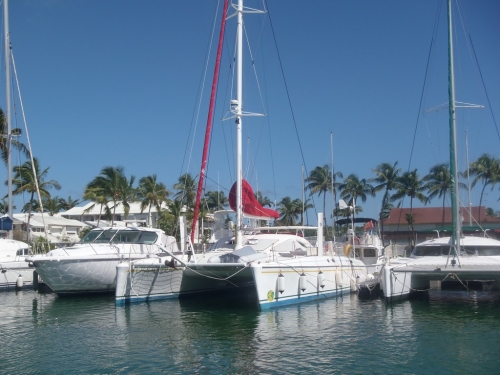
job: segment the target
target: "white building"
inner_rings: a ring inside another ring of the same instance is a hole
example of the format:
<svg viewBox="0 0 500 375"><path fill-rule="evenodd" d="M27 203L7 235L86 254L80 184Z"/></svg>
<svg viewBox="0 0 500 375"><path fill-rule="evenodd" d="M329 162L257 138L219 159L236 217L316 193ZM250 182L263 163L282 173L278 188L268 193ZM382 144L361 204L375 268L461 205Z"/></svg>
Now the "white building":
<svg viewBox="0 0 500 375"><path fill-rule="evenodd" d="M129 214L125 217L124 207L121 203L117 203L116 205L113 222L128 221L128 222L133 221L140 223L146 223L146 226L156 228L157 226L157 221L159 216L155 206L151 207L151 214L149 214L149 208L147 208L141 213L140 202L131 202ZM91 225L97 225L98 220L101 224L108 223L105 213L104 207L101 208L101 205L90 202L81 207L75 207L65 212L59 213L64 218L77 220L83 223L87 223ZM113 204L111 201L108 205L108 207L113 214ZM161 209L167 209L166 205L162 204Z"/></svg>
<svg viewBox="0 0 500 375"><path fill-rule="evenodd" d="M72 243L77 242L81 239L79 237L80 231L88 225L77 220L73 220L58 216L51 216L47 214L32 213L29 219L29 238L41 237L45 238L52 243ZM26 232L26 226L28 223L28 213L21 213L19 214L13 214L14 218L14 230L18 229Z"/></svg>

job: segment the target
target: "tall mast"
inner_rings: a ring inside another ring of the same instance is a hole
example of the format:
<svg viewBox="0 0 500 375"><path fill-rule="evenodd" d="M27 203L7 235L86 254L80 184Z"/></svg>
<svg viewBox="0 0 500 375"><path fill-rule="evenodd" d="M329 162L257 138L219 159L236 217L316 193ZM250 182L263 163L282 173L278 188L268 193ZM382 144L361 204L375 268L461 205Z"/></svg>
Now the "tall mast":
<svg viewBox="0 0 500 375"><path fill-rule="evenodd" d="M457 159L456 151L457 147L456 132L456 121L455 98L454 67L454 62L452 22L452 0L448 0L448 54L449 70L448 74L449 88L449 120L450 142L450 172L452 180L452 187L451 191L452 199L452 241L451 246L455 248L457 257L460 253L460 235L461 231L460 226L459 209L459 203L457 191L458 182Z"/></svg>
<svg viewBox="0 0 500 375"><path fill-rule="evenodd" d="M335 191L334 176L335 178L334 170L334 166L333 145L333 134L331 131L330 138L331 160L331 183L332 183L331 187L332 191L332 231L333 241L335 241L335 216L334 214L336 206L336 196Z"/></svg>
<svg viewBox="0 0 500 375"><path fill-rule="evenodd" d="M470 181L469 168L469 164L468 145L468 134L466 134L466 156L467 174L467 178L468 196L469 216L469 226L472 226L472 212L471 193Z"/></svg>
<svg viewBox="0 0 500 375"><path fill-rule="evenodd" d="M242 223L243 219L242 208L242 92L243 46L243 0L238 0L237 11L237 39L236 62L236 102L233 102L235 108L233 109L236 115L237 137L237 149L236 153L237 165L236 178L237 178L236 201L237 214L236 233L236 249L242 248Z"/></svg>
<svg viewBox="0 0 500 375"><path fill-rule="evenodd" d="M10 83L10 34L9 27L8 4L8 0L4 0L4 54L5 58L6 100L6 110L7 132L7 137L6 142L8 161L7 159L8 179L8 214L11 219L13 218L12 187L12 172L11 149L12 140L11 127L11 103L10 90L11 92ZM8 236L12 239L12 230Z"/></svg>

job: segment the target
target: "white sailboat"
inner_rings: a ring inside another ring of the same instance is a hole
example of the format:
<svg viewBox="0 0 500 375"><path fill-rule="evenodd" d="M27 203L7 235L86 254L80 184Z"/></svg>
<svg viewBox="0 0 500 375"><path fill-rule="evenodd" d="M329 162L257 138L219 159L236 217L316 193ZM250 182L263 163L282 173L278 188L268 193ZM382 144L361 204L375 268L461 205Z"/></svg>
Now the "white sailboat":
<svg viewBox="0 0 500 375"><path fill-rule="evenodd" d="M235 17L237 26L236 51L236 97L230 103L231 118L235 119L237 131L237 179L229 196L231 206L236 212L236 235L218 240L208 253L194 256L190 259L177 258L183 270L182 280L178 280L173 272L158 273L156 278L151 277L152 283L149 287L160 284L169 286L169 280L180 281L179 293L175 294L165 289L165 296L204 294L210 292L224 293L235 292L236 296L247 299L247 290L255 297L255 302L263 309L316 300L320 300L356 290L357 283L365 280L367 273L365 264L358 259L324 250L323 235L323 214L318 214L318 227L268 227L252 228L244 227L243 223L244 217L257 218L262 220L279 217L277 212L262 207L256 200L249 184L242 177L242 132L243 118L250 114L243 111L243 18L245 13L264 13L261 11L244 7L243 0L231 5L233 12L227 19ZM124 272L122 278L118 272L118 284L123 288L116 291L116 302L150 299L160 296L161 292L157 288L155 297L148 293L148 286L141 287L142 294L138 293L133 280ZM317 234L317 240L314 244L298 233L303 230L314 230ZM163 267L167 257L149 265L158 268ZM133 264L131 268L144 267L145 260ZM133 275L133 269L128 274Z"/></svg>
<svg viewBox="0 0 500 375"><path fill-rule="evenodd" d="M6 106L5 110L6 114L7 136L6 140L8 177L7 181L8 187L8 217L10 224L7 231L2 233L2 238L0 238L0 290L27 287L33 287L33 269L29 267L25 261L25 257L30 254L29 245L25 242L14 240L7 234L12 232L12 220L13 216L12 209L13 205L12 198L12 171L11 152L12 138L13 136L11 126L11 96L10 79L11 55L8 9L8 0L4 0L3 6L4 18L4 44L6 91Z"/></svg>
<svg viewBox="0 0 500 375"><path fill-rule="evenodd" d="M386 300L391 301L406 298L415 293L429 290L431 281L454 281L466 286L470 282L478 282L487 283L490 288L499 288L500 274L500 241L482 237L463 236L461 232L458 194L457 189L458 177L456 147L457 143L456 136L455 99L452 26L452 0L448 0L448 51L449 73L449 117L450 139L450 170L452 177L452 216L453 230L451 236L434 239L420 243L414 249L412 253L414 259L402 259L388 260L382 271L381 284L381 290Z"/></svg>

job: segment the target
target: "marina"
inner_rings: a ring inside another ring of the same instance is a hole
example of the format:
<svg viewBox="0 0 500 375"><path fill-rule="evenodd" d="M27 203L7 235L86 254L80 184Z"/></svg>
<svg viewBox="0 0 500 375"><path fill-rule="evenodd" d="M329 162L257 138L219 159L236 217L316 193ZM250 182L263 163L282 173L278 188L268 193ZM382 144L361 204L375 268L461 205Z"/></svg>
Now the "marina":
<svg viewBox="0 0 500 375"><path fill-rule="evenodd" d="M230 300L208 298L159 301L116 307L113 296L59 298L54 293L43 294L24 289L23 292L0 292L0 327L3 347L0 356L2 372L24 374L194 374L309 374L313 373L336 374L496 374L500 363L497 351L499 343L500 295L496 292L454 292L432 291L426 299L408 300L387 306L382 300L361 301L353 294L331 299L261 312L256 306Z"/></svg>

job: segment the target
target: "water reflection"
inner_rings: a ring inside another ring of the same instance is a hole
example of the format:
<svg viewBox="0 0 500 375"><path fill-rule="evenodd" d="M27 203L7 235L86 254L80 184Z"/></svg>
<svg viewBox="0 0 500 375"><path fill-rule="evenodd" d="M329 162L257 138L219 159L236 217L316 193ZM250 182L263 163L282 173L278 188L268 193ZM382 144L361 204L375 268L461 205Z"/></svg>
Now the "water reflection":
<svg viewBox="0 0 500 375"><path fill-rule="evenodd" d="M59 298L53 294L39 294L30 290L17 293L0 293L0 325L3 347L0 358L5 373L39 374L94 373L128 374L159 373L264 373L269 374L352 373L363 374L384 373L435 374L458 373L494 373L500 364L496 350L499 345L500 294L477 292L430 293L426 299L407 301L389 305L379 300L359 301L355 295L261 312L255 305L236 303L229 298L214 298L210 296L201 299L171 300L116 307L112 297Z"/></svg>

